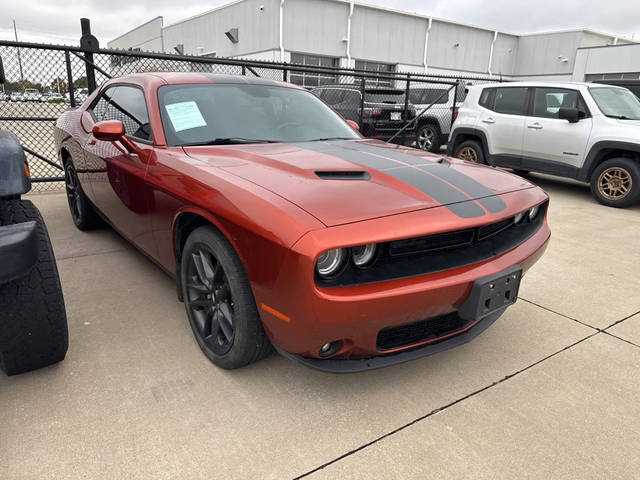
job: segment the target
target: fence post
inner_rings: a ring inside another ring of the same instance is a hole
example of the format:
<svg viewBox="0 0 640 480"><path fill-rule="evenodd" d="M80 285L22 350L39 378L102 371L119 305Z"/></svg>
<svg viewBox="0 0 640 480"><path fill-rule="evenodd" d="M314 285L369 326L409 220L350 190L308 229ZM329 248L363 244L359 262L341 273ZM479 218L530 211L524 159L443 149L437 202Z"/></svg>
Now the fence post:
<svg viewBox="0 0 640 480"><path fill-rule="evenodd" d="M72 107L75 107L75 101L73 81L72 70L71 65L70 54L68 50L65 50L64 55L65 53L65 58L67 78L67 87L69 94L70 103Z"/></svg>
<svg viewBox="0 0 640 480"><path fill-rule="evenodd" d="M241 68L242 74L244 76L246 76L246 66L243 65Z"/></svg>
<svg viewBox="0 0 640 480"><path fill-rule="evenodd" d="M408 105L409 101L410 83L410 74L407 74L405 93L405 98L403 114L405 125L410 121L408 117ZM406 130L402 133L401 144L405 146L406 140Z"/></svg>
<svg viewBox="0 0 640 480"><path fill-rule="evenodd" d="M95 72L93 65L94 61L93 52L99 50L99 43L96 37L91 34L90 20L87 18L80 18L82 35L80 41L80 46L84 53L85 58L87 61L85 62L88 94L92 93L96 89Z"/></svg>
<svg viewBox="0 0 640 480"><path fill-rule="evenodd" d="M361 95L359 113L359 128L360 132L364 135L363 126L364 128L363 121L364 112L365 94L365 84L366 80L364 76L363 76L361 80L361 87L360 91Z"/></svg>
<svg viewBox="0 0 640 480"><path fill-rule="evenodd" d="M454 87L454 91L453 102L451 109L451 119L450 128L452 127L455 120L456 114L456 106L458 94L458 88L460 84L460 79L456 79L456 83Z"/></svg>
<svg viewBox="0 0 640 480"><path fill-rule="evenodd" d="M285 67L282 72L283 82L288 82L288 69Z"/></svg>

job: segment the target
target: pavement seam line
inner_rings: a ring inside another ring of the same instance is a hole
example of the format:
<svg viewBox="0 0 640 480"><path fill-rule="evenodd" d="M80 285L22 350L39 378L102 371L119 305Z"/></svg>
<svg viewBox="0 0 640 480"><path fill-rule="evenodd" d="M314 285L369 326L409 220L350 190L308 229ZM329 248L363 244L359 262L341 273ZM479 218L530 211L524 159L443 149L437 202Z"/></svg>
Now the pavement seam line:
<svg viewBox="0 0 640 480"><path fill-rule="evenodd" d="M518 297L518 299L538 307L547 311L558 315L578 323L582 325L593 329L597 331L601 331L603 330L574 318L551 309L526 299L522 297Z"/></svg>
<svg viewBox="0 0 640 480"><path fill-rule="evenodd" d="M103 255L125 251L124 247L119 249L105 251L89 253L74 255L56 257L56 261L60 261L78 258L81 258L89 256L94 256Z"/></svg>
<svg viewBox="0 0 640 480"><path fill-rule="evenodd" d="M639 314L640 314L640 310L636 312L631 314L617 321L616 321L607 327L601 330L605 331L629 319Z"/></svg>
<svg viewBox="0 0 640 480"><path fill-rule="evenodd" d="M426 419L460 403L465 400L492 388L528 370L553 357L601 333L608 333L598 330L583 338L559 350L544 357L529 365L490 384L480 388L443 406L437 408L424 415L417 418L360 446L345 453L325 463L294 478L293 480L298 480L304 478L367 448Z"/></svg>
<svg viewBox="0 0 640 480"><path fill-rule="evenodd" d="M637 344L633 342L618 336L606 331L604 331L602 332L612 337L622 341L636 347L640 348L640 345Z"/></svg>

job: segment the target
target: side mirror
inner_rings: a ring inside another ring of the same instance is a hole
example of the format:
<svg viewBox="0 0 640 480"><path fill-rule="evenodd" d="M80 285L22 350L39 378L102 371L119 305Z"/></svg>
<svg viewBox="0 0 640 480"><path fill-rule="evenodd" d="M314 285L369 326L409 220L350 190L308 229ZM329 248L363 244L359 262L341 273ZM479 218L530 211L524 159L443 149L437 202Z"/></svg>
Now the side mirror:
<svg viewBox="0 0 640 480"><path fill-rule="evenodd" d="M580 111L576 108L561 107L558 111L558 118L567 120L571 123L575 123L579 121L580 117Z"/></svg>
<svg viewBox="0 0 640 480"><path fill-rule="evenodd" d="M359 132L359 127L358 123L352 120L346 120L346 123L349 124L350 127L357 132Z"/></svg>
<svg viewBox="0 0 640 480"><path fill-rule="evenodd" d="M125 128L123 123L118 120L106 120L97 123L93 126L92 131L93 136L98 140L109 142L119 141L129 153L134 153L138 154L139 150L135 144L125 135Z"/></svg>

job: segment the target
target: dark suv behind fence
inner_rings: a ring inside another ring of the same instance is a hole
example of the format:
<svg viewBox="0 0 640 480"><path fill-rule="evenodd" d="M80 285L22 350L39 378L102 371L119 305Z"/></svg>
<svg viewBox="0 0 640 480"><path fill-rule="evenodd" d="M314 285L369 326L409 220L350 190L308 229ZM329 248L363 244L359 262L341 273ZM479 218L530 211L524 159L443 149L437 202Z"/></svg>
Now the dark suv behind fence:
<svg viewBox="0 0 640 480"><path fill-rule="evenodd" d="M333 85L326 85L313 89L312 92L327 103L346 119L355 121L359 124L361 133L367 137L372 137L384 140L391 138L410 120L416 117L416 108L409 103L405 114L405 91L390 87L372 86L364 89L364 103L362 99L361 87L356 84L337 84ZM411 140L415 139L416 128L413 124L405 130L399 137Z"/></svg>

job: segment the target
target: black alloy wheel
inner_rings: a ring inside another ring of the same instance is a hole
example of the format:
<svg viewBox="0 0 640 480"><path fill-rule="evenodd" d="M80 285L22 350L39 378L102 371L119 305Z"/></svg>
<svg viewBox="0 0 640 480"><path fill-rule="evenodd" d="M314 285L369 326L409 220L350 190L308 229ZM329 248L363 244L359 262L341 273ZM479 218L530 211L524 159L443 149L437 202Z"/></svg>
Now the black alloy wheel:
<svg viewBox="0 0 640 480"><path fill-rule="evenodd" d="M182 260L188 262L187 268L186 302L195 324L195 332L206 345L217 355L225 355L233 345L235 334L234 304L228 280L223 268L207 245L198 244L194 252L190 253L190 258Z"/></svg>
<svg viewBox="0 0 640 480"><path fill-rule="evenodd" d="M64 169L65 177L65 187L70 211L73 222L79 230L89 230L103 226L102 220L98 215L85 195L74 167L70 160L65 163Z"/></svg>

